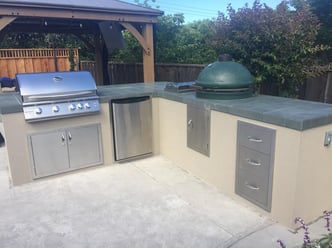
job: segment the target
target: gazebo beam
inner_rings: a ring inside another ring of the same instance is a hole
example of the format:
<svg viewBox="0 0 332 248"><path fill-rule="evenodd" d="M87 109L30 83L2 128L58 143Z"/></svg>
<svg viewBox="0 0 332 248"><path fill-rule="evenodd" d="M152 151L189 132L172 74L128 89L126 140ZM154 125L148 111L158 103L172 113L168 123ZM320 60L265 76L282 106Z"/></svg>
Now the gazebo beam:
<svg viewBox="0 0 332 248"><path fill-rule="evenodd" d="M1 18L0 21L0 31L4 29L5 27L16 19L16 17L11 17L5 16Z"/></svg>
<svg viewBox="0 0 332 248"><path fill-rule="evenodd" d="M132 24L125 22L120 22L120 24L128 30L139 42L143 49L143 74L144 82L154 82L155 78L154 67L154 63L153 42L153 28L152 24L143 24L143 30L142 35Z"/></svg>
<svg viewBox="0 0 332 248"><path fill-rule="evenodd" d="M34 8L20 7L12 7L2 6L0 9L0 16L8 16L8 12L12 14L12 17L29 17L58 18L71 19L94 20L98 20L102 21L103 20L123 22L132 22L153 23L157 22L156 17L148 16L141 16L133 14L129 15L130 14L125 14L127 15L115 13L110 14L106 12L99 12L83 10L58 9L55 12L54 9L48 8L38 9Z"/></svg>
<svg viewBox="0 0 332 248"><path fill-rule="evenodd" d="M120 24L128 30L139 42L143 49L144 49L145 53L150 53L150 49L151 50L148 46L148 44L143 36L132 24L125 22L120 22Z"/></svg>

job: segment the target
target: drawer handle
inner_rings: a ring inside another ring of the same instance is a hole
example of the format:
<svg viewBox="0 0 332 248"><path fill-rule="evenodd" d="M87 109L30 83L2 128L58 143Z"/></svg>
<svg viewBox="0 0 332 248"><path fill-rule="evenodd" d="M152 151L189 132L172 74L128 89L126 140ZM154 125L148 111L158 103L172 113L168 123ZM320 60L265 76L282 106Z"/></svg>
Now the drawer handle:
<svg viewBox="0 0 332 248"><path fill-rule="evenodd" d="M188 128L193 129L193 121L190 119L187 124Z"/></svg>
<svg viewBox="0 0 332 248"><path fill-rule="evenodd" d="M64 146L65 144L66 138L65 140L65 136L63 133L61 136L61 145Z"/></svg>
<svg viewBox="0 0 332 248"><path fill-rule="evenodd" d="M255 138L248 136L248 140L251 142L261 143L264 141L262 139L256 138Z"/></svg>
<svg viewBox="0 0 332 248"><path fill-rule="evenodd" d="M252 190L256 190L256 191L260 190L260 188L254 185L248 184L250 183L245 182L245 186L248 188Z"/></svg>
<svg viewBox="0 0 332 248"><path fill-rule="evenodd" d="M249 165L256 166L261 166L261 163L259 162L254 161L250 159L246 159L246 160Z"/></svg>
<svg viewBox="0 0 332 248"><path fill-rule="evenodd" d="M72 138L72 136L70 132L68 132L68 137L70 145L71 144Z"/></svg>

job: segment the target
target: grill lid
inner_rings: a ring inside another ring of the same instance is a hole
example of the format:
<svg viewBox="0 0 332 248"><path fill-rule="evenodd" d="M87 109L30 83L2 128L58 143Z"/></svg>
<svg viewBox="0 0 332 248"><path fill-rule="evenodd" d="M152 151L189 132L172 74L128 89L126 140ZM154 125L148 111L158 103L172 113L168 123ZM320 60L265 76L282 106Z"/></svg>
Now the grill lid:
<svg viewBox="0 0 332 248"><path fill-rule="evenodd" d="M100 110L99 98L97 94L97 89L94 80L89 72L85 71L80 71L78 72L61 72L17 74L16 77L21 93L24 116L27 122L33 122L71 117L98 113Z"/></svg>
<svg viewBox="0 0 332 248"><path fill-rule="evenodd" d="M238 63L231 61L224 61L220 62L218 61L211 64L204 68L202 72L200 73L196 82L197 85L208 88L221 88L228 89L245 88L253 84L253 78L249 71L242 65Z"/></svg>
<svg viewBox="0 0 332 248"><path fill-rule="evenodd" d="M245 98L253 96L253 78L249 71L242 65L233 61L229 61L229 55L220 55L220 61L210 64L202 70L198 77L196 81L197 90L195 95L200 98L216 99L220 100L237 99Z"/></svg>
<svg viewBox="0 0 332 248"><path fill-rule="evenodd" d="M97 89L93 78L89 71L81 71L77 72L58 72L36 73L27 73L17 74L16 77L19 87L21 96L22 96L23 103L44 101L51 100L58 100L75 98L88 96L92 96L96 95Z"/></svg>

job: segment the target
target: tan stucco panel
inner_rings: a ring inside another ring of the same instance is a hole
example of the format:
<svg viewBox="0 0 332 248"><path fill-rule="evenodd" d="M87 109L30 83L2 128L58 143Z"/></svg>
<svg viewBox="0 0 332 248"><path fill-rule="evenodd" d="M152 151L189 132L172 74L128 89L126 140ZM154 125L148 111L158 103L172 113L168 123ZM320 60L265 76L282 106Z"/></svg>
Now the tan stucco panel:
<svg viewBox="0 0 332 248"><path fill-rule="evenodd" d="M215 111L211 111L211 124L210 157L205 156L187 147L186 140L187 129L186 122L186 104L159 98L159 119L160 153L174 161L180 166L210 184L214 185L222 192L242 202L251 206L290 227L294 227L294 220L298 215L311 221L320 214L323 206L332 209L332 200L326 190L332 187L332 182L330 178L332 174L332 167L329 162L332 157L332 148L323 146L325 131L332 130L332 126L310 129L302 132L286 128ZM235 194L236 145L238 119L244 121L276 130L275 152L273 176L272 205L271 212L269 213L255 206L241 197Z"/></svg>
<svg viewBox="0 0 332 248"><path fill-rule="evenodd" d="M23 113L17 113L5 115L2 115L2 119L4 127L10 167L11 178L13 185L18 185L30 182L32 181L32 177L31 160L28 143L28 135L34 133L63 128L99 123L101 124L102 139L104 162L104 164L110 164L114 161L113 154L113 150L112 135L110 121L109 108L108 104L101 104L101 110L99 114L79 117L32 123L25 122Z"/></svg>
<svg viewBox="0 0 332 248"><path fill-rule="evenodd" d="M332 125L325 126L308 130L302 133L301 139L300 158L299 164L300 168L298 175L296 198L296 206L295 211L296 215L305 219L312 220L318 217L318 215L322 215L324 210L332 210L332 195L330 191L332 188L332 145L328 146L324 146L325 131L332 131Z"/></svg>

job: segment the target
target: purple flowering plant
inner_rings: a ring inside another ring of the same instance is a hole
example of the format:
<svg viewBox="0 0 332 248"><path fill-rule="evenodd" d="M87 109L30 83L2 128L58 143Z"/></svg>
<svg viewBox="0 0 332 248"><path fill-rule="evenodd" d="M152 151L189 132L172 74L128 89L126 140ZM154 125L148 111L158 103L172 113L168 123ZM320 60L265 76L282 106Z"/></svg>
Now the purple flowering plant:
<svg viewBox="0 0 332 248"><path fill-rule="evenodd" d="M328 232L328 234L323 235L323 237L319 239L311 240L308 226L304 221L304 220L298 217L295 219L295 223L298 223L302 226L300 226L304 231L304 235L302 248L332 248L332 238L330 218L331 212L325 211L323 212L324 216L323 217L326 221L326 226L325 226ZM280 246L282 248L286 248L286 246L281 240L277 240L277 242Z"/></svg>

